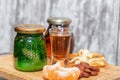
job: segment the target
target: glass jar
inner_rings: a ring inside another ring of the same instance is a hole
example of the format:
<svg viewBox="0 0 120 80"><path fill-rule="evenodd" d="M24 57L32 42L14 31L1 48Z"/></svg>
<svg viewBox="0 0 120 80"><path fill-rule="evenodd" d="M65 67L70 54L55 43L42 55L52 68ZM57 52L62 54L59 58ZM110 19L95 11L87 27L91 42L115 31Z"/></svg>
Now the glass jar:
<svg viewBox="0 0 120 80"><path fill-rule="evenodd" d="M46 44L47 52L47 58L48 58L47 62L49 65L50 61L49 63L51 56L51 47L50 42L49 29L51 29L53 27L69 27L71 22L71 19L64 17L50 17L52 18L48 18L47 21L49 24L49 25L45 33ZM70 53L74 52L73 51L74 45L74 37L72 33L71 44L70 49Z"/></svg>
<svg viewBox="0 0 120 80"><path fill-rule="evenodd" d="M26 71L37 71L42 69L44 65L45 67L46 63L46 52L45 39L43 35L43 33L45 29L43 26L35 24L19 24L21 25L17 25L15 28L15 32L16 30L17 34L14 41L14 65L17 70Z"/></svg>

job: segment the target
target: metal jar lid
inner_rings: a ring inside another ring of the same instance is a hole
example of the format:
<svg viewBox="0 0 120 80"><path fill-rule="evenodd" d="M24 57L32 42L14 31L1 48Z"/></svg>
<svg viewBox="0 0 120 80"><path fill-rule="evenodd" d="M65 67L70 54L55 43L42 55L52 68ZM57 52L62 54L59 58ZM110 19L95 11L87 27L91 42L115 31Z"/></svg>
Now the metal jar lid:
<svg viewBox="0 0 120 80"><path fill-rule="evenodd" d="M50 17L52 18L48 18L47 21L49 24L58 25L62 25L60 24L65 25L69 25L71 23L71 19L64 17Z"/></svg>
<svg viewBox="0 0 120 80"><path fill-rule="evenodd" d="M42 25L34 24L20 24L19 26L18 24L15 28L15 31L19 33L28 34L33 34L42 33L46 30L45 29Z"/></svg>

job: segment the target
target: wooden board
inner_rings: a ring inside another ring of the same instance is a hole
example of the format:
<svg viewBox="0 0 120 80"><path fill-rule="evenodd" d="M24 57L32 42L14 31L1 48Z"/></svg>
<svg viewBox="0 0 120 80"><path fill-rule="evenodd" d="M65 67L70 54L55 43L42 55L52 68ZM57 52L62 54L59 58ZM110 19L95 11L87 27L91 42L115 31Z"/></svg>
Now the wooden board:
<svg viewBox="0 0 120 80"><path fill-rule="evenodd" d="M1 77L11 80L43 80L42 75L42 71L32 72L22 72L15 69L13 65L13 58L12 54L8 54L6 55L1 55L0 58L0 77ZM120 67L115 66L111 65L109 65L105 67L100 69L99 75L97 76L92 76L88 78L82 78L79 80L120 80Z"/></svg>

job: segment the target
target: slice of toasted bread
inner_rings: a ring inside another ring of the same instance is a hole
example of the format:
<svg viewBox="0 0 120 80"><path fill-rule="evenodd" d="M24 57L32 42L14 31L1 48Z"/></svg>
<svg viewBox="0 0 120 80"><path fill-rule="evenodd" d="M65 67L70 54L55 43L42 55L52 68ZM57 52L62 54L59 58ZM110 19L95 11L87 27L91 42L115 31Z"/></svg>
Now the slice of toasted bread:
<svg viewBox="0 0 120 80"><path fill-rule="evenodd" d="M105 56L99 53L92 53L91 56L91 58L98 58L103 57Z"/></svg>
<svg viewBox="0 0 120 80"><path fill-rule="evenodd" d="M104 60L95 60L88 63L92 66L103 67L107 65L106 61Z"/></svg>

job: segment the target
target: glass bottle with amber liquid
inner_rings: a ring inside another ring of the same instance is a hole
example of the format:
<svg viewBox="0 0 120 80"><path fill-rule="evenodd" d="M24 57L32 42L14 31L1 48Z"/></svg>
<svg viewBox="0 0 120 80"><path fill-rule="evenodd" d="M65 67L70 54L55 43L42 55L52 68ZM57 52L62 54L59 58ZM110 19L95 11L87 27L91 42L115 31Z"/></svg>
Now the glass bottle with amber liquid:
<svg viewBox="0 0 120 80"><path fill-rule="evenodd" d="M47 64L51 64L51 47L50 40L49 29L51 29L53 27L61 27L59 28L66 27L70 27L71 19L64 17L50 17L52 18L48 18L47 21L49 24L49 25L45 33L46 44L47 56ZM71 54L73 52L74 44L74 37L72 33L71 38L72 36L71 40L70 51Z"/></svg>

